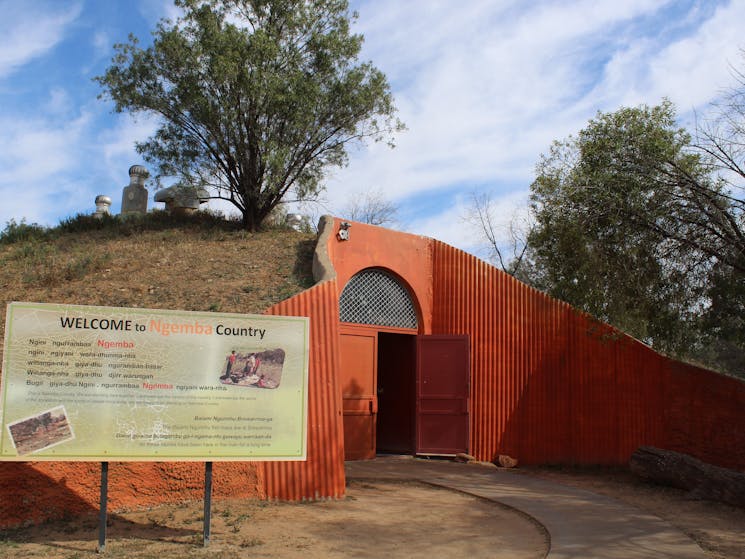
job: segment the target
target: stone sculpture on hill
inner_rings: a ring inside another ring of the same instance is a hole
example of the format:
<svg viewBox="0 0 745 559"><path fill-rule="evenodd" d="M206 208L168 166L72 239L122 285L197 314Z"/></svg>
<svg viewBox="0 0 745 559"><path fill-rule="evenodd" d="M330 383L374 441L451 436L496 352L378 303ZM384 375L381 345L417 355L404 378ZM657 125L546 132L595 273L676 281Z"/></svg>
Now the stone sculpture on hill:
<svg viewBox="0 0 745 559"><path fill-rule="evenodd" d="M121 215L143 214L147 212L148 196L148 192L144 184L149 175L149 173L145 167L138 165L134 165L129 168L130 183L123 190L121 209Z"/></svg>

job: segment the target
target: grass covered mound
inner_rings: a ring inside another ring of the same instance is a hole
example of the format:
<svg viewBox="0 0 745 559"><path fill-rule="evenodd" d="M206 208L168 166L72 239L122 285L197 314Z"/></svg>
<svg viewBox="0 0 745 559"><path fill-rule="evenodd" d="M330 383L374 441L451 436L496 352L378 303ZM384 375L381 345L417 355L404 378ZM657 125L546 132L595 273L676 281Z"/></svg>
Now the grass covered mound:
<svg viewBox="0 0 745 559"><path fill-rule="evenodd" d="M88 216L76 216L52 228L10 222L0 236L0 291L4 307L8 302L15 301L245 313L258 313L312 285L312 258L316 235L283 228L271 228L259 233L249 233L240 229L239 222L208 213L176 218L164 212L153 212L146 215L132 218L107 217L101 220ZM4 319L0 327L0 334L4 335Z"/></svg>

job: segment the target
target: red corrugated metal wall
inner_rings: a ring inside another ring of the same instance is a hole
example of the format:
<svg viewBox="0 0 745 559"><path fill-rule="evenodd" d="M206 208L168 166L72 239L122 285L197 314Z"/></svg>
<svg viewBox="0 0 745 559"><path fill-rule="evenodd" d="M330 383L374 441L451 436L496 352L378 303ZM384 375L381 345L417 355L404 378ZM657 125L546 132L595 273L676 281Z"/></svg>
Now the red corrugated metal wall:
<svg viewBox="0 0 745 559"><path fill-rule="evenodd" d="M480 459L491 460L499 452L516 456L524 463L626 464L632 452L640 445L653 445L685 452L724 466L745 469L745 383L665 358L639 342L519 282L477 258L438 241L433 241L433 334L469 334L471 341L471 452Z"/></svg>
<svg viewBox="0 0 745 559"><path fill-rule="evenodd" d="M692 454L726 467L745 470L745 383L733 378L713 374L706 370L669 361L668 377L664 394L666 404L664 416L666 436L666 448Z"/></svg>
<svg viewBox="0 0 745 559"><path fill-rule="evenodd" d="M745 383L667 359L627 336L519 282L477 258L438 241L432 241L432 334L468 334L471 342L471 453L487 461L500 452L516 456L524 463L603 464L627 464L630 454L640 445L653 445L688 453L727 467L745 468ZM322 497L338 497L344 494L343 441L339 379L339 354L338 297L343 286L329 280L269 309L268 313L311 317L308 462L300 463L268 463L263 465L264 492L268 497L293 500ZM368 267L382 265L370 255L369 244L393 246L402 233L374 228L368 240L365 227L358 227L343 257L331 258L338 271L350 277L363 259ZM387 258L408 259L407 253L386 253ZM417 272L429 276L429 269Z"/></svg>
<svg viewBox="0 0 745 559"><path fill-rule="evenodd" d="M266 497L275 499L294 500L324 497L340 497L344 495L345 485L343 439L341 420L341 395L339 385L338 345L339 335L338 327L339 311L336 281L326 281L268 309L267 314L291 316L306 316L310 318L309 392L307 462L268 462L263 465Z"/></svg>

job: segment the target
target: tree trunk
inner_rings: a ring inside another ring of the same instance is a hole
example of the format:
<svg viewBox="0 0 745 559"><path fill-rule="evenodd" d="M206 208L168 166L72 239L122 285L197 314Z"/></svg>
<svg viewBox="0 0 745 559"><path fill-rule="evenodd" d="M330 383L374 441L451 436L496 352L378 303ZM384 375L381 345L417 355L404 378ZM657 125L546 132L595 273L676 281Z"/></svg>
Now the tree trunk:
<svg viewBox="0 0 745 559"><path fill-rule="evenodd" d="M630 461L630 470L641 478L663 485L667 485L690 491L689 496L698 499L718 501L745 508L745 474L705 463L688 455L652 447L639 447L632 455Z"/></svg>
<svg viewBox="0 0 745 559"><path fill-rule="evenodd" d="M257 232L261 224L260 220L258 220L255 214L251 212L249 208L248 208L243 211L242 216L242 228L247 231L253 233Z"/></svg>

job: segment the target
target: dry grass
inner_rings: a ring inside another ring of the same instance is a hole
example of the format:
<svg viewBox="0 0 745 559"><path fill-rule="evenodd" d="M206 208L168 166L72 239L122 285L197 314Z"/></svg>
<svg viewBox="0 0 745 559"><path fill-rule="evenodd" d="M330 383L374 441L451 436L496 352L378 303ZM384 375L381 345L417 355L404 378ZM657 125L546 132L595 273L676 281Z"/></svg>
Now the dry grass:
<svg viewBox="0 0 745 559"><path fill-rule="evenodd" d="M312 286L312 254L315 247L315 236L286 230L272 230L260 233L193 227L173 227L155 231L142 231L123 236L112 235L110 231L64 233L48 239L32 239L0 245L0 291L3 302L18 301L242 313L260 313L273 304ZM4 336L4 320L0 333Z"/></svg>

